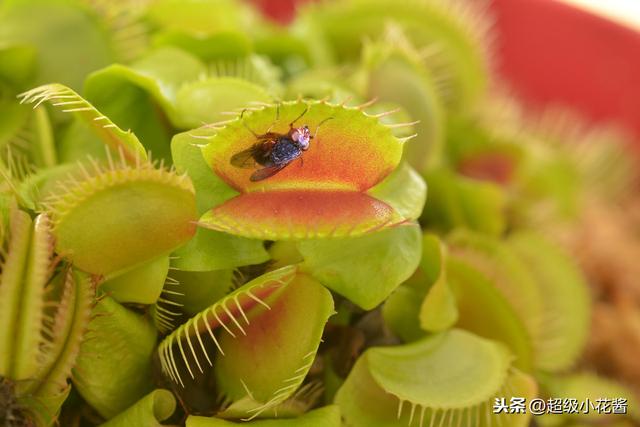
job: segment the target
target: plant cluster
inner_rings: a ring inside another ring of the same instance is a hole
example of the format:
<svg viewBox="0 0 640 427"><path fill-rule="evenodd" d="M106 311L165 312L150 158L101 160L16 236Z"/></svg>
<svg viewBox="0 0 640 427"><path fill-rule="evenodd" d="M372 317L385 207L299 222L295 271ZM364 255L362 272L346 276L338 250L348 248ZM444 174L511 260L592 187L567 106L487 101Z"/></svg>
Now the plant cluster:
<svg viewBox="0 0 640 427"><path fill-rule="evenodd" d="M245 422L258 427L528 426L531 414L493 414L495 398L627 398L628 415L588 414L549 415L536 418L538 425L561 426L595 425L630 426L640 420L632 393L622 385L578 366L589 333L591 297L585 276L569 253L566 237L590 200L615 200L629 190L636 169L620 144L624 137L607 128L589 128L561 112L531 117L492 78L492 31L485 5L454 0L352 0L320 2L301 9L295 21L285 28L269 22L247 4L232 0L5 0L0 6L0 263L0 421L9 426L154 426L223 427ZM240 167L231 160L263 139L276 141L304 125L312 134L307 151L269 176L256 180L256 162Z"/></svg>

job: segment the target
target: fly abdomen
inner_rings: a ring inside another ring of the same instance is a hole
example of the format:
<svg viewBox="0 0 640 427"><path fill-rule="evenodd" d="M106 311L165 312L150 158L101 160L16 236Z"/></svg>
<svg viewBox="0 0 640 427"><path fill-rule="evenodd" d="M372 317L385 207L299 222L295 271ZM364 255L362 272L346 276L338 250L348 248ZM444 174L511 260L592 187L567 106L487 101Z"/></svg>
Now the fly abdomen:
<svg viewBox="0 0 640 427"><path fill-rule="evenodd" d="M275 145L270 155L272 161L274 165L279 165L287 163L292 161L299 157L302 153L302 151L297 144L287 137L281 137Z"/></svg>

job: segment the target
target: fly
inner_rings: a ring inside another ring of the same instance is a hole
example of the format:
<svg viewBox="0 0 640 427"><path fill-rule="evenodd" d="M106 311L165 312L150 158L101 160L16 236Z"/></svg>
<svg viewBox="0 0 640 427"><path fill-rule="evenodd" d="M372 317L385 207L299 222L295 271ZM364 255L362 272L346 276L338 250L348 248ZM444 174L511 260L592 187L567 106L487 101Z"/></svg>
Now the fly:
<svg viewBox="0 0 640 427"><path fill-rule="evenodd" d="M273 176L295 160L299 159L303 162L302 154L309 149L311 140L317 135L311 135L309 128L306 124L301 127L294 127L294 124L308 112L308 105L303 112L289 124L289 132L281 133L268 131L262 134L258 134L253 131L245 124L246 128L254 135L257 141L249 148L233 155L230 160L231 165L241 168L252 168L257 165L262 166L250 176L250 181L256 182ZM324 120L317 126L315 134L323 123L332 118L331 117Z"/></svg>

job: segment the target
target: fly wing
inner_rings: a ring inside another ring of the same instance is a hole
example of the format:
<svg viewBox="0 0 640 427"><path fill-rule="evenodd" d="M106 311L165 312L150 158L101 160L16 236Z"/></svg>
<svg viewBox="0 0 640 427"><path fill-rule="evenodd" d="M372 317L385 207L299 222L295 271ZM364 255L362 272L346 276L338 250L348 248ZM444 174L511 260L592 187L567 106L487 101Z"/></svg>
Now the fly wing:
<svg viewBox="0 0 640 427"><path fill-rule="evenodd" d="M266 179L274 175L284 168L288 163L277 165L267 167L260 169L253 173L250 177L250 181L254 182Z"/></svg>
<svg viewBox="0 0 640 427"><path fill-rule="evenodd" d="M263 165L269 162L269 156L275 144L275 140L267 137L270 136L266 134L260 136L259 141L247 149L239 152L233 155L230 160L230 163L234 166L241 168L252 168L256 166L256 164Z"/></svg>
<svg viewBox="0 0 640 427"><path fill-rule="evenodd" d="M248 149L239 152L233 155L230 160L231 165L241 168L253 168L256 164L254 157L255 151L256 149L254 145Z"/></svg>

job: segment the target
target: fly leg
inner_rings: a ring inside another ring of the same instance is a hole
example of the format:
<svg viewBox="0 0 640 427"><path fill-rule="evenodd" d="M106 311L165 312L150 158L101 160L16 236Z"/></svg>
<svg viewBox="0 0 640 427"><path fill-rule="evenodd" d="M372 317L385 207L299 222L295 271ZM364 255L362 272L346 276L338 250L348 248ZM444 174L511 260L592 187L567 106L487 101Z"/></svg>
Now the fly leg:
<svg viewBox="0 0 640 427"><path fill-rule="evenodd" d="M299 120L308 112L309 106L307 105L305 105L305 107L301 114L292 121L289 125L290 129L292 129L294 124Z"/></svg>
<svg viewBox="0 0 640 427"><path fill-rule="evenodd" d="M243 119L244 114L247 110L247 108L243 109L240 115L240 119L244 127L256 138L260 137L259 136L258 134L249 127Z"/></svg>
<svg viewBox="0 0 640 427"><path fill-rule="evenodd" d="M266 133L270 133L272 129L279 120L280 112L280 104L282 104L278 101L276 104L276 116L274 121L267 130Z"/></svg>
<svg viewBox="0 0 640 427"><path fill-rule="evenodd" d="M323 119L316 127L316 129L314 133L315 134L311 136L310 139L311 140L315 139L321 126L326 122L332 119L334 119L334 117L330 117ZM319 147L319 143L315 145L318 145Z"/></svg>

